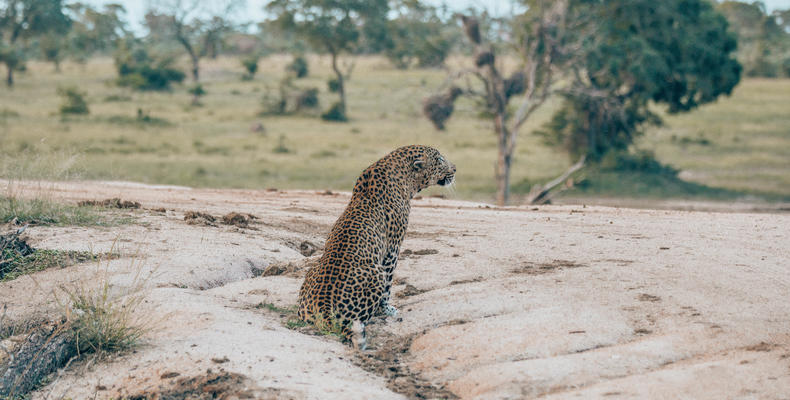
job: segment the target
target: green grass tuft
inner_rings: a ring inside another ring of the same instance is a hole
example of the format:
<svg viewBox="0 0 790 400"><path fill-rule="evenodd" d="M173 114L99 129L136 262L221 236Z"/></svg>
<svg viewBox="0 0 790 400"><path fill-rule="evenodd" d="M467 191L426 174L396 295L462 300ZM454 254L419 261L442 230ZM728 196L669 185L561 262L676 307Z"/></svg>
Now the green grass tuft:
<svg viewBox="0 0 790 400"><path fill-rule="evenodd" d="M106 282L96 290L80 288L66 292L71 300L70 313L70 326L75 336L79 353L104 352L113 352L127 350L136 346L141 338L147 332L147 327L137 321L134 312L137 307L143 301L143 296L133 296L122 298L112 298L109 293L110 286Z"/></svg>
<svg viewBox="0 0 790 400"><path fill-rule="evenodd" d="M128 223L132 220L127 217L112 217L99 213L95 207L84 207L56 202L43 198L26 199L13 196L0 196L0 223L6 223L16 220L18 224L52 225L101 226L114 226Z"/></svg>
<svg viewBox="0 0 790 400"><path fill-rule="evenodd" d="M13 280L23 275L29 274L51 268L63 268L75 264L98 260L100 256L91 252L87 251L55 250L35 250L32 254L24 255L20 254L12 249L3 249L0 253L0 282Z"/></svg>
<svg viewBox="0 0 790 400"><path fill-rule="evenodd" d="M143 277L142 272L143 266L138 257L133 257L131 262L139 270L129 286L116 287L110 284L109 261L111 257L105 257L103 261L99 261L96 276L92 279L69 286L64 285L59 288L68 298L64 303L56 294L56 300L61 306L70 330L74 337L78 354L89 353L97 353L101 354L128 350L137 346L144 335L149 332L152 325L151 315L140 311L145 299L145 286L153 271ZM108 254L113 254L114 245Z"/></svg>
<svg viewBox="0 0 790 400"><path fill-rule="evenodd" d="M297 306L279 307L272 303L265 303L261 302L254 307L260 309L265 309L274 312L282 314L295 314L297 310Z"/></svg>

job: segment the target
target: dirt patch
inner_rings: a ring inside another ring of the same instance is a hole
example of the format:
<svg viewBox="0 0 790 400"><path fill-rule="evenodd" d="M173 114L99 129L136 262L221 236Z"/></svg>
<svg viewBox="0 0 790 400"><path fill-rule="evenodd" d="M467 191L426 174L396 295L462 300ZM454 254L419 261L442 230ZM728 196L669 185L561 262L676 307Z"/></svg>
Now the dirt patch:
<svg viewBox="0 0 790 400"><path fill-rule="evenodd" d="M434 249L424 249L418 250L404 249L400 254L401 259L407 258L415 256L422 256L426 255L439 254L438 250Z"/></svg>
<svg viewBox="0 0 790 400"><path fill-rule="evenodd" d="M760 343L753 345L745 347L745 350L749 351L760 352L769 352L778 347L779 347L777 344L764 342L760 342Z"/></svg>
<svg viewBox="0 0 790 400"><path fill-rule="evenodd" d="M405 288L397 293L395 296L397 298L403 298L418 295L426 292L429 290L425 290L419 289L414 286L410 284L406 284Z"/></svg>
<svg viewBox="0 0 790 400"><path fill-rule="evenodd" d="M184 216L184 219L188 224L193 225L216 226L216 218L209 214L197 211L187 211Z"/></svg>
<svg viewBox="0 0 790 400"><path fill-rule="evenodd" d="M227 372L220 372L216 373L208 369L205 375L180 378L174 381L161 384L158 388L123 397L132 400L158 399L163 400L184 400L235 399L296 399L293 395L279 389L273 388L262 389L258 388L245 376L237 373ZM179 374L174 371L168 374ZM166 380L179 375L173 375Z"/></svg>
<svg viewBox="0 0 790 400"><path fill-rule="evenodd" d="M86 200L78 202L78 206L98 206L111 208L128 209L138 209L142 206L139 202L124 200L117 198L109 198L111 199L100 200Z"/></svg>
<svg viewBox="0 0 790 400"><path fill-rule="evenodd" d="M640 301L647 302L657 302L661 300L661 297L644 293L643 293L638 296L638 300Z"/></svg>
<svg viewBox="0 0 790 400"><path fill-rule="evenodd" d="M449 285L457 285L471 283L480 282L485 280L485 278L481 276L478 276L478 277L470 279L462 280L455 280L450 282Z"/></svg>
<svg viewBox="0 0 790 400"><path fill-rule="evenodd" d="M582 264L567 260L554 260L549 263L541 263L525 262L519 267L510 271L514 273L532 275L540 275L570 268L588 267L586 264Z"/></svg>
<svg viewBox="0 0 790 400"><path fill-rule="evenodd" d="M300 260L276 263L275 262L264 268L255 267L250 260L246 260L251 266L253 275L254 277L263 276L263 277L270 276L285 275L299 277L305 274L308 269L317 264L320 258L318 255L314 257L307 258Z"/></svg>
<svg viewBox="0 0 790 400"><path fill-rule="evenodd" d="M319 246L309 241L303 241L299 243L299 244L296 248L303 256L307 257L311 256L321 249Z"/></svg>
<svg viewBox="0 0 790 400"><path fill-rule="evenodd" d="M369 329L370 338L368 342L370 346L367 351L357 352L354 361L356 365L370 372L385 378L389 389L410 399L457 399L458 397L441 385L435 385L409 369L406 360L409 356L409 349L416 334L402 337L376 332Z"/></svg>
<svg viewBox="0 0 790 400"><path fill-rule="evenodd" d="M222 217L222 223L228 225L232 225L243 228L247 228L252 221L257 219L257 217L251 214L241 213L236 212L232 212L227 214Z"/></svg>

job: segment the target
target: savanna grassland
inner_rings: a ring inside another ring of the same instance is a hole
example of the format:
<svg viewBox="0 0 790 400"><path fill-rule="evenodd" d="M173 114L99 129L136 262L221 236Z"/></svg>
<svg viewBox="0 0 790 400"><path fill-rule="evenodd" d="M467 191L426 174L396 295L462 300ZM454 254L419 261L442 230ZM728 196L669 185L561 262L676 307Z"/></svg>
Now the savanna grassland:
<svg viewBox="0 0 790 400"><path fill-rule="evenodd" d="M317 115L261 116L263 95L275 95L290 56L271 56L260 60L258 75L252 81L242 81L243 68L235 57L201 61L201 82L207 93L201 100L202 106L191 106L190 83L175 86L171 92L137 92L115 86L116 71L110 58L94 59L83 65L65 62L60 73L55 73L51 64L32 61L13 89L0 88L0 171L5 178L66 177L70 179L128 180L150 183L211 187L349 190L361 169L396 146L419 143L436 146L458 165L457 197L490 201L494 193L493 173L496 147L490 121L479 118L470 100L460 100L445 132L437 132L421 114L421 99L445 86L446 70L397 70L381 57L357 57L347 86L350 123L323 122ZM583 196L682 197L734 198L754 195L772 200L790 199L790 80L746 80L737 87L733 95L686 115L667 116L663 127L653 128L637 142L637 148L654 151L658 160L681 171L680 177L693 183L663 190L648 189L643 176L614 175L599 179L587 172L590 184L574 194ZM529 191L530 185L552 179L572 163L562 150L548 146L541 137L531 133L549 119L556 100L545 105L521 130L511 181L516 198ZM293 82L300 87L318 87L322 110L335 101L336 95L328 92L326 82L331 75L328 58L309 57L310 76ZM62 117L57 111L63 99L55 94L58 88L71 86L86 92L90 115ZM451 69L461 66L465 59L453 59L448 64Z"/></svg>

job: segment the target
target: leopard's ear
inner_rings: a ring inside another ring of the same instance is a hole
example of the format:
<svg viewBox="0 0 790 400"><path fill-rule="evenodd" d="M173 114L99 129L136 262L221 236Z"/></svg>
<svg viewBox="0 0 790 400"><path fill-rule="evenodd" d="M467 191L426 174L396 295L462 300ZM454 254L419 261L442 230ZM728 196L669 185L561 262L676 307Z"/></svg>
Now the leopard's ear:
<svg viewBox="0 0 790 400"><path fill-rule="evenodd" d="M413 163L413 168L415 171L419 171L423 169L424 167L424 160L417 158L419 159L415 159Z"/></svg>

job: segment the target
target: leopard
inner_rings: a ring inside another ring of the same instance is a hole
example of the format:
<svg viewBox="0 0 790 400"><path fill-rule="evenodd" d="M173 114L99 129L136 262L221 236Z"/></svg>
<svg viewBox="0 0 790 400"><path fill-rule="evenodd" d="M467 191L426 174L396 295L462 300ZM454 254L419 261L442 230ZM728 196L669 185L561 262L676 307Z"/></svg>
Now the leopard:
<svg viewBox="0 0 790 400"><path fill-rule="evenodd" d="M299 293L298 317L306 322L326 326L339 326L340 336L356 349L365 350L367 342L365 327L374 316L381 315L395 317L399 311L390 303L393 273L397 265L401 246L408 226L412 199L421 191L433 185L450 186L455 182L456 166L450 162L435 148L422 145L409 145L394 150L365 169L357 179L348 205L332 227L321 257L307 272Z"/></svg>

